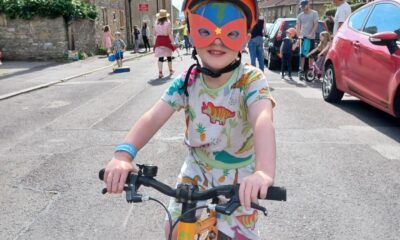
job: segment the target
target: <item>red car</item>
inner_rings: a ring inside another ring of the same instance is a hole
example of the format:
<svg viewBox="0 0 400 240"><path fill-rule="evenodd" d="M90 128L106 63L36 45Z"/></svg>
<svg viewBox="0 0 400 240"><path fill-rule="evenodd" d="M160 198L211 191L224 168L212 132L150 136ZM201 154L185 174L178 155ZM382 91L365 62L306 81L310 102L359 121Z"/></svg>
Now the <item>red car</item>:
<svg viewBox="0 0 400 240"><path fill-rule="evenodd" d="M334 38L331 48L328 53L325 64L325 72L322 87L322 91L324 100L329 102L336 103L342 99L344 92L356 97L369 104L400 119L400 0L378 0L369 3L360 8L350 15L340 28Z"/></svg>

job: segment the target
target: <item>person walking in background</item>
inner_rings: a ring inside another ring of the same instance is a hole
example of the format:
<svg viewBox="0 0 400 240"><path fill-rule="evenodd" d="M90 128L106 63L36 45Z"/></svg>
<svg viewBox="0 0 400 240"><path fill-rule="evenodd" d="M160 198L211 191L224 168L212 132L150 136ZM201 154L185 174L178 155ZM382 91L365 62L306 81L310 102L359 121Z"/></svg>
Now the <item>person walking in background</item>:
<svg viewBox="0 0 400 240"><path fill-rule="evenodd" d="M313 10L310 8L308 0L302 0L300 4L303 11L297 17L296 31L299 36L300 40L300 63L299 80L304 80L304 70L305 60L310 50L315 48L315 37L318 24L319 17L317 11Z"/></svg>
<svg viewBox="0 0 400 240"><path fill-rule="evenodd" d="M104 28L102 38L102 45L105 50L106 48L107 54L108 57L111 51L112 43L114 40L114 36L112 34L108 25L107 24Z"/></svg>
<svg viewBox="0 0 400 240"><path fill-rule="evenodd" d="M294 37L295 37L297 33L295 28L290 28L286 30L286 36L283 40L280 49L280 55L282 59L281 69L281 73L282 79L284 79L285 71L285 67L287 67L289 80L293 80L292 77L292 67L291 67L293 52L299 45L299 43L294 41Z"/></svg>
<svg viewBox="0 0 400 240"><path fill-rule="evenodd" d="M337 32L337 31L343 23L349 16L351 13L351 8L349 4L344 0L333 0L333 2L337 7L334 19L333 37L334 36L335 36Z"/></svg>
<svg viewBox="0 0 400 240"><path fill-rule="evenodd" d="M145 48L146 53L147 51L147 47L151 52L151 48L149 42L149 29L146 22L144 22L142 26L141 32L142 34L143 43Z"/></svg>
<svg viewBox="0 0 400 240"><path fill-rule="evenodd" d="M120 38L121 36L120 32L115 32L115 39L113 43L113 46L115 58L117 62L117 66L120 67L122 67L123 53L126 49L126 45L124 41Z"/></svg>
<svg viewBox="0 0 400 240"><path fill-rule="evenodd" d="M183 34L184 42L187 55L188 54L190 49L190 43L188 35L188 29L186 21L184 24Z"/></svg>
<svg viewBox="0 0 400 240"><path fill-rule="evenodd" d="M140 39L139 41L140 32L137 25L134 25L133 33L134 37L134 53L138 53L139 51L139 47Z"/></svg>
<svg viewBox="0 0 400 240"><path fill-rule="evenodd" d="M174 74L174 71L172 67L172 54L176 47L173 43L174 42L172 32L171 24L168 19L169 15L165 9L160 9L159 14L158 12L156 16L157 20L154 30L154 35L156 38L156 42L154 48L155 55L158 59L159 78L163 78L163 62L166 60L163 58L167 58L170 76Z"/></svg>
<svg viewBox="0 0 400 240"><path fill-rule="evenodd" d="M256 59L258 60L258 64L260 69L264 72L264 58L263 41L263 37L265 33L265 27L264 20L261 15L251 33L251 38L248 44L249 51L250 53L251 65L255 66L256 68Z"/></svg>

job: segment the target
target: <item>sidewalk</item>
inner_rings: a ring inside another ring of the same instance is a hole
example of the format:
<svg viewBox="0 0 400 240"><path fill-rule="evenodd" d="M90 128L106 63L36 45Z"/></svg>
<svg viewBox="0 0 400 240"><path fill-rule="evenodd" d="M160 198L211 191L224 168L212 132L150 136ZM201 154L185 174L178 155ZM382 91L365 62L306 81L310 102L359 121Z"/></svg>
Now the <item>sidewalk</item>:
<svg viewBox="0 0 400 240"><path fill-rule="evenodd" d="M60 63L55 61L39 62L17 61L10 61L12 62L3 61L3 63L0 67L0 100L6 99L17 95L29 92L63 82L85 75L107 68L111 68L112 63L107 60L106 56L96 56L83 60L64 63ZM152 54L152 52L133 54L129 51L124 52L124 62Z"/></svg>

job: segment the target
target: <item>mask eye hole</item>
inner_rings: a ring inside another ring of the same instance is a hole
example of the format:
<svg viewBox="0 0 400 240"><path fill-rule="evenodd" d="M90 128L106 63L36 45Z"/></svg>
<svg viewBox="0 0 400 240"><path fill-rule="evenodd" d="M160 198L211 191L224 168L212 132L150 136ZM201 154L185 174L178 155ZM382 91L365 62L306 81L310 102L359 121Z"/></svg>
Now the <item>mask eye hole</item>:
<svg viewBox="0 0 400 240"><path fill-rule="evenodd" d="M200 28L199 30L198 28L198 32L201 37L208 37L210 35L210 31L209 30L204 28Z"/></svg>
<svg viewBox="0 0 400 240"><path fill-rule="evenodd" d="M234 31L230 31L227 35L228 37L234 40L238 39L240 36L240 32L236 30L232 30Z"/></svg>

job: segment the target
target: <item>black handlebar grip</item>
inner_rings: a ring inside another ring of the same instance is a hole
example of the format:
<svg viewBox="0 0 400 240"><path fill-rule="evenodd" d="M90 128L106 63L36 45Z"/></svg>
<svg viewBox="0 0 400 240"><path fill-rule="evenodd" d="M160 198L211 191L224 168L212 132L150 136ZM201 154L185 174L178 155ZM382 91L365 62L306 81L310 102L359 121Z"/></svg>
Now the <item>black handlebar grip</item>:
<svg viewBox="0 0 400 240"><path fill-rule="evenodd" d="M101 169L99 172L99 178L100 180L104 180L104 177L105 169Z"/></svg>
<svg viewBox="0 0 400 240"><path fill-rule="evenodd" d="M266 199L269 200L282 201L286 201L287 198L286 189L287 188L281 187L272 186L268 188L267 196Z"/></svg>

